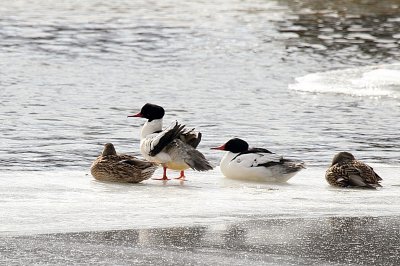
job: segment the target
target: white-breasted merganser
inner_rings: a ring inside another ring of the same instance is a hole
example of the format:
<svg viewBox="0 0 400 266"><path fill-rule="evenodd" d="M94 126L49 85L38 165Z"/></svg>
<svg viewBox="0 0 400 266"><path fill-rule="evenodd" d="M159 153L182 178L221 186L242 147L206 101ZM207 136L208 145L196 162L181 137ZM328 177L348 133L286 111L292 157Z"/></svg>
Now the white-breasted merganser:
<svg viewBox="0 0 400 266"><path fill-rule="evenodd" d="M147 119L141 130L141 136L140 147L142 155L149 161L162 164L164 172L163 177L159 180L169 180L166 174L166 169L180 170L180 175L177 179L185 180L184 170L191 168L198 171L205 171L213 169L211 163L205 158L203 154L195 149L201 141L201 133L194 132L194 129L186 130L184 125L181 125L176 121L163 131L162 127L165 110L160 106L148 103L143 106L138 114L127 116L130 117L139 117Z"/></svg>
<svg viewBox="0 0 400 266"><path fill-rule="evenodd" d="M227 151L220 163L220 168L225 177L235 179L270 182L285 182L288 180L305 167L303 161L284 159L283 157L273 153L266 149L260 148L251 148L250 150L247 142L238 138L233 138L223 145L212 149Z"/></svg>
<svg viewBox="0 0 400 266"><path fill-rule="evenodd" d="M373 170L373 168L362 162L355 159L355 158L351 153L347 152L340 152L334 156L331 166L327 169L325 177L327 181L331 186L340 187L353 187L370 188L375 189L382 186L378 183L383 179Z"/></svg>

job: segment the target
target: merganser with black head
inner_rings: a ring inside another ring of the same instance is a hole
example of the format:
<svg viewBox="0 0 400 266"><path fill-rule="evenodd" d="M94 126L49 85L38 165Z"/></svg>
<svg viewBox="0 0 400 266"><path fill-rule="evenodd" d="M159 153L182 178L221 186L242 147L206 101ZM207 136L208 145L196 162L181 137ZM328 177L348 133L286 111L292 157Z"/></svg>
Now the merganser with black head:
<svg viewBox="0 0 400 266"><path fill-rule="evenodd" d="M287 181L305 167L303 161L285 159L282 157L263 148L250 148L247 142L238 138L233 138L223 145L212 149L227 151L220 163L220 168L225 177L233 179L237 179L253 181L274 182L285 182Z"/></svg>
<svg viewBox="0 0 400 266"><path fill-rule="evenodd" d="M340 187L349 187L370 188L375 189L382 186L378 183L383 179L373 170L373 168L362 162L355 159L352 153L346 152L340 152L334 156L331 166L327 169L325 177L327 181L331 186Z"/></svg>
<svg viewBox="0 0 400 266"><path fill-rule="evenodd" d="M169 180L166 173L166 169L180 170L180 175L177 179L185 180L185 175L184 171L189 168L199 171L205 171L213 169L211 163L205 158L203 154L196 149L201 140L201 133L194 132L194 129L189 130L185 129L185 126L180 124L176 121L167 128L163 130L163 119L165 112L163 107L153 104L148 103L143 106L138 114L127 116L130 117L139 117L147 119L141 130L141 136L140 147L142 155L149 161L162 164L164 170L163 177L159 180Z"/></svg>

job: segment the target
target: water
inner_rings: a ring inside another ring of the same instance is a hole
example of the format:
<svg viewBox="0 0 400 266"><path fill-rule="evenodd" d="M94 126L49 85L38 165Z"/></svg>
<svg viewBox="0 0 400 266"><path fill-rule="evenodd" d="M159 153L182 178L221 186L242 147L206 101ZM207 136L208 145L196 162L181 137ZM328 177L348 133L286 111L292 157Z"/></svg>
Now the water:
<svg viewBox="0 0 400 266"><path fill-rule="evenodd" d="M329 218L280 220L252 220L227 226L211 227L200 226L174 227L167 229L149 229L121 230L102 232L89 232L9 237L0 239L0 251L6 251L5 260L9 264L60 264L133 265L151 265L161 263L165 265L326 265L397 265L399 261L399 235L395 234L399 224L399 220L386 217L340 218L333 217ZM379 228L377 232L369 229Z"/></svg>
<svg viewBox="0 0 400 266"><path fill-rule="evenodd" d="M337 150L354 150L357 156L375 162L393 164L398 163L399 99L399 84L395 74L388 77L393 93L387 93L385 76L375 75L380 80L371 94L365 93L358 97L339 95L334 92L353 94L358 85L330 89L327 93L301 93L288 89L288 85L296 82L292 79L312 73L331 70L352 68L361 75L369 70L358 65L368 66L385 63L394 64L400 56L397 28L400 22L395 12L382 10L376 22L370 5L361 5L354 11L351 3L345 15L341 13L342 5L321 10L318 6L280 1L224 1L220 3L188 2L179 5L172 2L155 3L123 1L112 3L97 1L46 2L24 1L9 1L1 4L0 37L1 119L0 169L7 171L74 169L85 169L99 152L103 143L112 141L120 152L138 152L139 128L143 121L127 119L125 115L137 112L145 102L162 104L168 112L165 118L167 124L176 119L203 132L205 137L199 148L216 163L221 157L208 149L235 136L245 138L251 145L264 146L282 154L307 161L309 165L325 166ZM385 30L385 35L379 34L367 43L355 43L349 34L372 32L370 20ZM328 46L326 38L319 38L322 30L335 42L336 20L329 19L335 14L340 18L343 37L339 47ZM363 46L377 48L383 40L390 40L392 46L384 48L388 56L382 58ZM321 20L304 20L305 14L322 16ZM350 79L352 73L337 71L342 80ZM322 53L311 44L327 46ZM353 49L346 52L345 45ZM300 34L300 24L305 35Z"/></svg>
<svg viewBox="0 0 400 266"><path fill-rule="evenodd" d="M175 1L38 1L16 0L0 2L0 177L2 218L0 233L4 235L55 232L147 228L230 222L245 219L252 213L258 217L291 218L342 216L399 216L395 204L399 189L399 166L400 68L399 1L355 1L327 3L323 1L187 1L179 3ZM125 117L137 112L146 101L162 105L166 108L165 124L177 120L202 132L204 136L199 149L216 165L223 154L208 149L235 137L246 139L252 146L261 146L292 158L306 161L308 168L283 187L263 184L231 183L223 179L218 169L208 174L188 173L192 180L182 187L175 183L168 183L165 187L151 181L139 186L124 186L94 182L88 174L91 162L100 152L104 143L113 142L117 151L138 154L140 126L143 120ZM347 193L329 189L323 179L324 171L335 153L343 150L352 151L355 156L373 165L385 180L383 189L376 194L360 191ZM176 216L170 217L171 209L162 210L153 194L161 194L171 191L165 201L173 198L178 210ZM201 210L199 216L179 207L195 200L206 200L220 194L214 203L203 209L196 204L189 207ZM147 199L144 213L132 213L126 207L136 197ZM344 206L355 200L369 202L358 211ZM274 208L262 208L265 201L274 202ZM173 193L183 193L184 197L172 198ZM237 199L237 188L242 195ZM316 204L307 204L317 198Z"/></svg>

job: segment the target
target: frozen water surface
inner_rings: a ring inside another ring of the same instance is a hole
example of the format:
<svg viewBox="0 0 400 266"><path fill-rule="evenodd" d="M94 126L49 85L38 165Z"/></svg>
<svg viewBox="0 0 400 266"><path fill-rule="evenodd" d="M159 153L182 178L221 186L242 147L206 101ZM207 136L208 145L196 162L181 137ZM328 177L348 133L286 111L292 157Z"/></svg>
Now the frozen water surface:
<svg viewBox="0 0 400 266"><path fill-rule="evenodd" d="M366 67L361 67L342 70L338 70L319 73L310 74L303 77L296 78L297 83L288 85L290 89L301 91L328 93L347 94L351 95L377 97L384 96L398 98L400 97L400 64L395 64L391 65L381 65Z"/></svg>
<svg viewBox="0 0 400 266"><path fill-rule="evenodd" d="M190 180L185 182L172 180L165 183L157 180L149 180L139 184L123 184L98 182L84 172L31 172L2 176L1 196L0 247L2 261L11 264L74 264L78 263L111 264L141 264L250 265L269 264L273 265L314 264L368 264L393 265L399 263L400 239L400 213L398 168L379 165L374 165L375 169L385 179L381 190L337 189L329 187L323 177L324 169L306 169L285 184L252 183L226 179L216 170L202 174L189 172Z"/></svg>
<svg viewBox="0 0 400 266"><path fill-rule="evenodd" d="M72 232L98 230L165 227L199 225L208 226L241 221L256 218L268 219L277 218L294 218L336 216L400 216L400 204L397 199L400 192L399 167L376 167L377 172L384 178L383 188L377 191L365 190L336 189L329 187L324 179L324 169L306 169L293 178L286 184L250 183L223 178L218 169L207 173L189 173L189 180L185 182L172 180L165 183L157 180L149 180L139 184L123 184L98 182L84 172L47 172L13 173L1 177L0 202L2 220L0 221L1 235L8 235L57 232Z"/></svg>

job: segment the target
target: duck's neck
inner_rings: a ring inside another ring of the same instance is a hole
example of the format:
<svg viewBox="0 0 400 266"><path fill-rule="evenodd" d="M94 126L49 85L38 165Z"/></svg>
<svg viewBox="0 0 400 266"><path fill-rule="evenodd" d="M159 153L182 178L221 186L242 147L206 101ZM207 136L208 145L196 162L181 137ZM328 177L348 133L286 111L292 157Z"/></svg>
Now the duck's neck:
<svg viewBox="0 0 400 266"><path fill-rule="evenodd" d="M233 153L229 151L223 156L223 157L220 163L221 170L231 162L231 160L239 153Z"/></svg>
<svg viewBox="0 0 400 266"><path fill-rule="evenodd" d="M150 122L148 121L144 124L141 130L141 139L147 138L145 137L148 135L162 130L163 119L155 119Z"/></svg>

